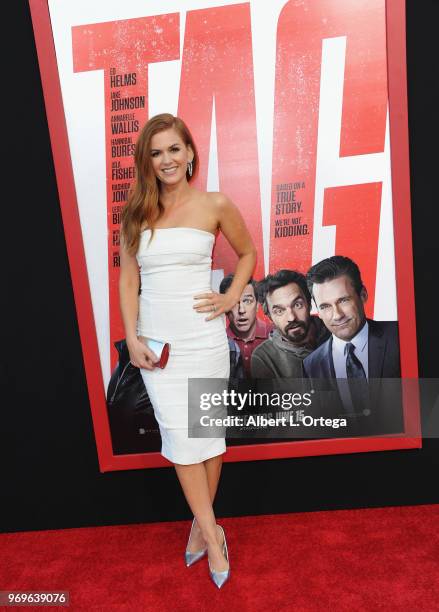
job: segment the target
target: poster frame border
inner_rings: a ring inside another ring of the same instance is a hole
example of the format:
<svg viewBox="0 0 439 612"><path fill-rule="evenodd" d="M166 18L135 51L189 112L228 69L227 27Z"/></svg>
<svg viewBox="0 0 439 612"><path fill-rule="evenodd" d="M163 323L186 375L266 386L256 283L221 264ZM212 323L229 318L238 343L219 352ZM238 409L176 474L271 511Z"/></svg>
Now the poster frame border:
<svg viewBox="0 0 439 612"><path fill-rule="evenodd" d="M113 454L101 365L76 194L68 136L49 10L48 0L29 0L51 144L77 316L100 472L119 470L170 467L171 463L158 452L153 452L118 455ZM401 361L401 378L416 378L418 374L413 267L408 128L405 8L405 0L385 0L390 135L391 149L392 194L394 229L395 268ZM288 458L389 450L422 448L419 403L419 394L412 384L403 389L404 433L388 436L261 443L256 445L243 445L229 446L223 460L229 462Z"/></svg>

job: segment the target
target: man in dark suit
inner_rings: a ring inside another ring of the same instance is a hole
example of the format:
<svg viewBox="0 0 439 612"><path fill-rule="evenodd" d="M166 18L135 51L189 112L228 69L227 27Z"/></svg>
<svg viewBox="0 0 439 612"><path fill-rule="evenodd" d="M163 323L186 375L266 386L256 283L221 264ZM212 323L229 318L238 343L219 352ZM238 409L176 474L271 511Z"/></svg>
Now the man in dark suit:
<svg viewBox="0 0 439 612"><path fill-rule="evenodd" d="M397 322L374 321L366 318L364 307L367 297L367 291L362 281L359 268L351 259L341 256L333 256L311 267L307 275L307 283L321 319L332 336L303 361L305 376L315 379L324 378L337 380L337 385L331 387L335 394L335 411L357 417L353 419L364 433L379 433L376 429L402 431L401 408L393 405L399 398L397 387L386 383L380 384L377 379L400 378L399 340Z"/></svg>

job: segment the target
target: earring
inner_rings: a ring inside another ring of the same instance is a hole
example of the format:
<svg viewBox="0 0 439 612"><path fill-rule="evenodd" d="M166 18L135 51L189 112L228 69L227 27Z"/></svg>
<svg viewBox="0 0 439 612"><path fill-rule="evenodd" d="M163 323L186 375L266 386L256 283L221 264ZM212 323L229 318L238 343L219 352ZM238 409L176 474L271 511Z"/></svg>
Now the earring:
<svg viewBox="0 0 439 612"><path fill-rule="evenodd" d="M192 177L193 169L193 161L189 162L188 163L188 167L187 171L188 171L190 177Z"/></svg>

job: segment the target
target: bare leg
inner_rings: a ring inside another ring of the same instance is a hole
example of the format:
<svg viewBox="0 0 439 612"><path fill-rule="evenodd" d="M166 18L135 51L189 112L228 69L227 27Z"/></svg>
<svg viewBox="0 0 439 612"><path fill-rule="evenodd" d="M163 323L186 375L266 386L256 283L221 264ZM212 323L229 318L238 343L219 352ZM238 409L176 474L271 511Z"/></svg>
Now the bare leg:
<svg viewBox="0 0 439 612"><path fill-rule="evenodd" d="M228 569L228 564L222 552L222 535L216 525L216 520L213 511L207 475L207 471L204 463L187 465L175 464L175 469L187 501L195 517L207 546L209 559L212 569L219 571L224 571Z"/></svg>
<svg viewBox="0 0 439 612"><path fill-rule="evenodd" d="M211 497L211 501L213 504L217 490L222 467L223 455L219 455L206 460L204 463L206 470L210 496Z"/></svg>
<svg viewBox="0 0 439 612"><path fill-rule="evenodd" d="M221 471L223 456L219 455L202 462L206 470L209 492L212 505L217 491ZM204 539L197 521L195 520L187 547L187 550L194 553L202 550L206 547L206 543Z"/></svg>

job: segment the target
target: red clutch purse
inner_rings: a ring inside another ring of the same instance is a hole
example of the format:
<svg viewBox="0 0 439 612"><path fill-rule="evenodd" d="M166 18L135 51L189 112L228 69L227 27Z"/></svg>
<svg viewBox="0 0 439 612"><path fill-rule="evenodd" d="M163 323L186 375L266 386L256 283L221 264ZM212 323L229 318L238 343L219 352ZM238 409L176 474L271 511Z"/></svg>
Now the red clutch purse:
<svg viewBox="0 0 439 612"><path fill-rule="evenodd" d="M155 365L161 369L165 368L169 358L170 350L170 345L171 344L148 338L146 341L147 346L159 357L159 361Z"/></svg>

